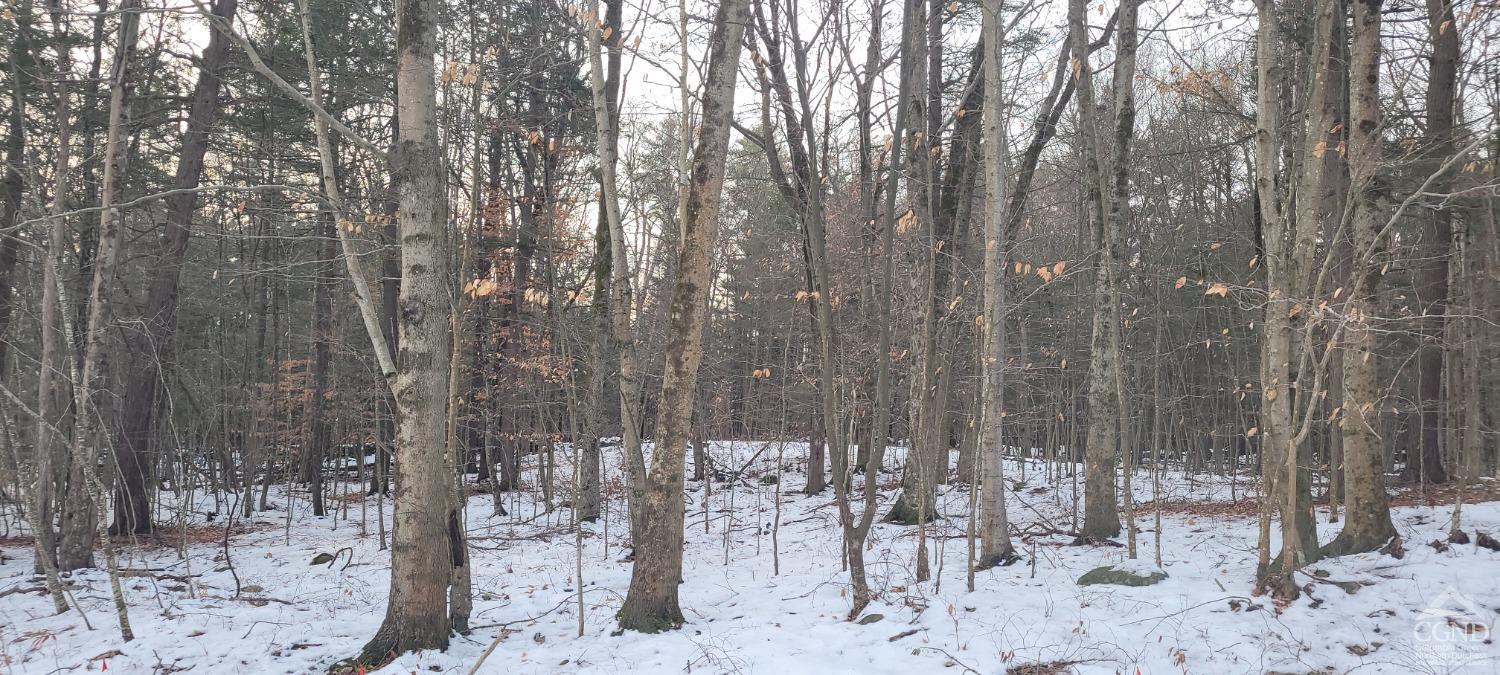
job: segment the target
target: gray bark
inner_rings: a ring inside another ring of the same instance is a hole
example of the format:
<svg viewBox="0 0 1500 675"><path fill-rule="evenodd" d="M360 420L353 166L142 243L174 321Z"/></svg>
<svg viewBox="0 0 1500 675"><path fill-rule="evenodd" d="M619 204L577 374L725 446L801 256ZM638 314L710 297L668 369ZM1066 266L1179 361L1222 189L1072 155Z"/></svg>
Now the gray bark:
<svg viewBox="0 0 1500 675"><path fill-rule="evenodd" d="M1004 234L1005 174L1005 138L1001 76L1001 0L988 0L983 7L984 77L983 130L985 205L982 347L980 351L981 399L979 458L981 469L980 534L982 545L976 567L983 568L1013 561L1016 556L1008 531L1008 521L1005 509L1005 479L1003 461L1005 334L1005 260L1008 248Z"/></svg>
<svg viewBox="0 0 1500 675"><path fill-rule="evenodd" d="M749 0L721 0L716 15L703 96L702 126L694 153L675 283L672 292L669 333L657 429L657 442L644 488L643 516L635 525L636 554L630 586L618 616L620 627L649 633L676 628L684 622L678 599L678 586L681 580L684 527L683 473L698 370L702 357L702 335L708 312L707 290L729 142L742 34L750 19Z"/></svg>
<svg viewBox="0 0 1500 675"><path fill-rule="evenodd" d="M1379 92L1381 8L1384 0L1355 0L1350 56L1351 112L1348 147L1351 174L1353 215L1350 237L1355 250L1363 255L1355 260L1351 290L1345 310L1346 330L1341 428L1346 480L1346 514L1343 530L1322 552L1328 556L1370 551L1399 540L1390 517L1389 503L1383 478L1385 462L1379 430L1382 398L1374 351L1376 334L1369 322L1376 309L1376 292L1381 276L1381 261L1374 259L1383 247L1382 209L1378 206L1375 179L1382 160Z"/></svg>
<svg viewBox="0 0 1500 675"><path fill-rule="evenodd" d="M447 599L452 568L464 562L463 544L453 496L446 442L446 395L449 364L449 316L450 290L445 249L446 203L443 154L439 145L434 68L439 12L436 0L400 0L397 4L397 80L399 124L395 163L399 197L398 215L401 243L401 286L398 300L399 366L392 386L397 407L394 519L392 530L391 588L384 622L356 659L361 664L382 664L392 655L420 649L446 649L451 625Z"/></svg>

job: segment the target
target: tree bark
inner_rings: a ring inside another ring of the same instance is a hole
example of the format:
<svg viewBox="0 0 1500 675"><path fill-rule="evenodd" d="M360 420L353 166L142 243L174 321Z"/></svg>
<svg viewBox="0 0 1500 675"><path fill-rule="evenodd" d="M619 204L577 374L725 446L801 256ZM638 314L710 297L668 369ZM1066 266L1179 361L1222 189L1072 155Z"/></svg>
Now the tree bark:
<svg viewBox="0 0 1500 675"><path fill-rule="evenodd" d="M930 27L928 3L921 0L908 0L903 11L913 14L912 35L906 37L909 51L902 57L910 60L912 91L897 105L909 107L909 121L913 131L903 142L910 143L910 162L906 172L911 209L897 226L905 229L914 226L925 228L927 261L922 330L918 337L916 373L911 378L912 428L901 492L886 514L884 521L906 524L918 524L935 517L936 451L932 430L938 425L932 413L936 391L936 319L933 306L938 303L935 287L940 273L946 279L946 269L939 273L936 224L933 217L932 194L934 190L932 149L936 143L931 134L930 63ZM917 577L924 578L926 571L925 534L919 536Z"/></svg>
<svg viewBox="0 0 1500 675"><path fill-rule="evenodd" d="M445 248L446 205L444 161L438 138L434 64L439 16L437 0L399 0L396 13L397 27L396 63L399 121L395 166L399 195L398 219L401 239L401 282L398 310L400 357L393 389L397 407L395 506L392 540L391 588L384 622L357 658L359 664L384 664L392 656L419 649L447 649L449 634L448 591L451 569L464 558L446 450L446 424L450 295Z"/></svg>
<svg viewBox="0 0 1500 675"><path fill-rule="evenodd" d="M1138 0L1121 0L1115 61L1112 75L1114 128L1112 153L1112 175L1108 190L1108 204L1105 216L1105 244L1108 248L1107 263L1110 315L1110 326L1108 348L1112 353L1114 401L1118 432L1124 458L1124 493L1127 534L1127 556L1136 558L1136 535L1134 527L1134 497L1131 493L1134 467L1135 449L1130 441L1121 347L1123 326L1121 290L1125 242L1124 235L1130 193L1131 147L1136 116L1134 90L1136 69Z"/></svg>
<svg viewBox="0 0 1500 675"><path fill-rule="evenodd" d="M314 516L326 516L322 482L324 458L331 441L330 425L327 417L332 359L332 343L334 338L332 295L335 276L332 263L336 256L335 215L325 208L320 214L317 231L320 264L315 281L313 308L313 341L310 388L306 414L308 420L307 433L303 446Z"/></svg>
<svg viewBox="0 0 1500 675"><path fill-rule="evenodd" d="M113 532L135 534L149 532L152 527L147 481L153 463L150 454L164 380L163 365L170 361L179 297L179 285L197 204L197 192L186 191L167 197L164 248L156 264L143 315L142 327L127 334L129 363L120 421L122 432L117 456L120 474L114 490ZM174 185L179 190L193 190L200 184L209 143L209 132L219 107L220 71L227 59L229 40L218 30L211 30L208 43L201 56L198 78L193 89ZM231 23L237 10L237 0L217 0L212 7L213 15Z"/></svg>
<svg viewBox="0 0 1500 675"><path fill-rule="evenodd" d="M1381 252L1384 218L1377 202L1375 179L1381 163L1380 76L1382 0L1355 0L1350 58L1351 120L1348 147L1352 184L1353 215L1351 240L1358 257L1355 261L1353 285L1345 311L1347 336L1345 347L1341 429L1346 477L1346 516L1342 532L1323 549L1323 555L1331 556L1370 551L1399 540L1392 521L1384 481L1384 456L1379 431L1382 397L1375 356L1375 332L1369 322L1376 309L1376 293L1381 277L1381 262L1373 258Z"/></svg>
<svg viewBox="0 0 1500 675"><path fill-rule="evenodd" d="M1422 338L1417 357L1417 400L1421 427L1416 457L1408 457L1402 476L1405 480L1426 483L1445 483L1448 479L1440 452L1447 403L1443 386L1444 356L1450 349L1444 343L1449 291L1449 264L1453 225L1452 210L1439 205L1425 214L1422 232L1422 252L1418 264L1418 296L1422 304L1420 327ZM1452 3L1441 0L1426 0L1432 52L1429 56L1425 105L1427 120L1424 143L1426 147L1422 165L1430 173L1452 153L1456 83L1460 49L1459 33ZM1442 175L1433 185L1433 192L1450 193L1453 180Z"/></svg>
<svg viewBox="0 0 1500 675"><path fill-rule="evenodd" d="M607 312L609 316L609 340L605 346L604 363L612 356L618 361L617 394L620 406L621 440L629 498L628 504L632 538L638 540L646 507L647 470L641 444L641 416L640 387L632 320L634 308L632 272L629 264L623 220L619 208L619 195L615 178L618 137L618 111L610 105L609 90L597 49L591 50L591 90L597 130L596 140L601 168L601 205L608 232L609 260L607 269L596 266L595 274L610 274ZM612 32L616 42L613 49L617 50L621 32L618 28ZM603 40L601 25L597 39Z"/></svg>
<svg viewBox="0 0 1500 675"><path fill-rule="evenodd" d="M852 604L849 619L856 618L873 599L864 562L864 546L876 514L879 491L875 487L889 439L891 400L892 290L896 220L896 195L903 172L902 166L908 141L908 102L916 85L916 74L920 71L912 55L918 52L915 45L921 33L910 5L922 0L908 0L903 16L898 53L899 68L897 105L892 132L893 141L884 181L879 218L880 271L871 288L877 307L877 334L875 387L869 445L864 462L864 491L863 507L857 524L852 516L845 472L835 466L835 491L841 522L845 524L844 550L851 578ZM877 63L879 35L873 34L868 51L868 64ZM872 174L870 209L876 209Z"/></svg>
<svg viewBox="0 0 1500 675"><path fill-rule="evenodd" d="M611 348L609 287L612 267L611 234L613 223L619 219L618 189L615 184L618 144L618 106L623 34L623 0L607 0L600 29L589 29L591 77L590 83L595 116L596 140L600 162L601 201L595 235L590 322L593 329L589 348L589 362L585 409L585 437L581 443L577 518L582 521L598 520L601 506L601 439L606 425L606 385L610 364L618 359ZM602 36L603 25L612 28L611 36L607 39ZM601 45L608 55L600 56Z"/></svg>
<svg viewBox="0 0 1500 675"><path fill-rule="evenodd" d="M1008 248L1004 234L1005 172L1005 149L1002 82L1001 13L1003 3L999 0L989 0L983 5L984 76L983 129L985 207L982 345L979 354L981 372L979 461L981 468L980 534L982 545L975 567L986 568L1014 561L1016 556L1009 534L1005 507L1004 442L1004 368L1006 360L1005 320L1005 260Z"/></svg>
<svg viewBox="0 0 1500 675"><path fill-rule="evenodd" d="M684 622L677 595L682 575L683 537L683 471L698 370L702 357L702 332L707 319L709 274L724 179L742 34L750 19L748 0L721 0L716 14L702 101L701 130L694 153L675 283L672 294L669 332L657 430L657 441L645 487L644 514L635 533L636 554L630 586L618 618L621 627L651 633L678 627Z"/></svg>
<svg viewBox="0 0 1500 675"><path fill-rule="evenodd" d="M128 112L133 87L131 67L137 45L139 14L136 0L127 0L123 8L115 59L110 78L111 103L101 183L98 237L87 304L87 322L82 341L82 355L74 395L76 414L72 443L73 465L70 469L68 500L76 504L80 516L75 527L65 529L63 546L59 553L61 569L69 570L91 565L93 543L96 538L92 526L95 503L90 497L89 475L93 473L103 442L102 420L109 419L110 397L98 395L104 388L103 360L107 327L111 319L110 286L119 255L122 214L116 212L114 204L125 167Z"/></svg>
<svg viewBox="0 0 1500 675"><path fill-rule="evenodd" d="M1085 471L1085 512L1079 535L1080 540L1095 541L1117 536L1121 532L1116 485L1116 455L1119 438L1119 401L1116 388L1118 361L1118 309L1111 286L1118 265L1115 227L1104 212L1103 191L1097 136L1097 110L1095 106L1091 66L1088 62L1087 2L1070 0L1068 10L1070 47L1077 88L1080 146L1084 164L1087 222L1098 256L1093 302L1092 332L1088 378L1088 402Z"/></svg>
<svg viewBox="0 0 1500 675"><path fill-rule="evenodd" d="M20 239L15 229L19 220L25 182L22 168L26 166L26 135L25 104L28 78L35 65L31 50L30 2L15 9L16 34L12 38L8 62L10 109L5 150L4 176L0 181L0 193L4 194L0 202L0 379L4 378L7 371L10 342L7 336L14 309L13 279L16 270Z"/></svg>
<svg viewBox="0 0 1500 675"><path fill-rule="evenodd" d="M50 0L47 7L52 19L52 47L57 54L52 94L55 98L54 116L57 123L57 154L52 172L52 193L51 216L46 223L46 250L42 262L42 305L40 309L40 342L36 382L36 436L31 485L31 526L36 532L37 554L55 607L60 610L66 609L62 584L57 575L57 532L52 525L56 488L59 483L55 462L60 454L62 438L57 438L52 411L58 396L54 389L54 380L58 366L58 320L66 315L58 293L63 252L68 242L68 219L61 214L68 209L68 167L71 160L72 136L72 106L63 75L72 71L72 52L69 48L61 0Z"/></svg>
<svg viewBox="0 0 1500 675"><path fill-rule="evenodd" d="M1257 588L1272 591L1280 597L1296 597L1297 590L1291 573L1319 555L1311 510L1310 476L1302 432L1311 409L1300 399L1297 378L1309 370L1298 365L1299 356L1308 364L1312 355L1299 353L1299 339L1306 319L1302 309L1311 290L1312 261L1321 224L1318 210L1324 203L1318 198L1323 172L1322 162L1309 161L1323 152L1316 147L1328 131L1311 126L1302 136L1304 146L1295 150L1301 171L1298 208L1288 219L1278 181L1281 177L1283 69L1286 52L1276 0L1258 0L1256 145L1254 173L1260 216L1267 297L1265 302L1260 347L1261 467L1267 501L1262 508L1280 513L1283 547L1276 564L1269 559L1269 512L1263 514ZM1337 0L1320 0L1315 28L1313 63L1328 62L1338 5ZM1317 68L1308 88L1307 100L1320 102L1315 110L1323 111L1328 82L1323 68ZM1318 114L1308 116L1318 126L1324 122Z"/></svg>

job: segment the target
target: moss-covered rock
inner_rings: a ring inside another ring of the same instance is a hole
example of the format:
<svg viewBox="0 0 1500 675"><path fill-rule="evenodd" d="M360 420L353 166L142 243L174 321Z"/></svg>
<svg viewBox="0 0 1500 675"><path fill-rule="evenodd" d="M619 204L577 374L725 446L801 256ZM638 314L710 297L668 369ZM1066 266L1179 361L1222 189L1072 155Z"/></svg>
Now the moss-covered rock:
<svg viewBox="0 0 1500 675"><path fill-rule="evenodd" d="M1099 567L1091 570L1080 577L1077 583L1081 585L1105 585L1146 586L1153 585L1167 578L1167 573L1157 568L1142 564L1137 561L1128 561L1119 564Z"/></svg>

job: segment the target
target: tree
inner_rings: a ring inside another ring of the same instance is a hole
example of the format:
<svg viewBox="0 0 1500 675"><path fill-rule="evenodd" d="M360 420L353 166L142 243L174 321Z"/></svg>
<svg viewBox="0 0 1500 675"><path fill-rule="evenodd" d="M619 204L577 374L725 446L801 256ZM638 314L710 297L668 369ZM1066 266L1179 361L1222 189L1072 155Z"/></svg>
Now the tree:
<svg viewBox="0 0 1500 675"><path fill-rule="evenodd" d="M1419 420L1421 426L1416 457L1409 457L1402 478L1427 483L1444 483L1448 477L1440 454L1445 408L1449 401L1443 390L1446 331L1453 230L1453 211L1447 208L1433 208L1426 215L1421 235L1424 252L1420 264L1418 293L1426 307L1420 312L1422 340L1417 359ZM1424 106L1427 117L1424 141L1423 167L1430 173L1452 153L1457 76L1460 56L1460 41L1453 3L1427 0L1430 49ZM1450 192L1452 180L1442 175L1434 186L1434 193Z"/></svg>
<svg viewBox="0 0 1500 675"><path fill-rule="evenodd" d="M120 471L114 494L114 531L120 533L143 533L152 530L151 511L146 486L151 464L150 446L163 394L163 364L169 357L177 319L181 275L198 202L196 189L200 184L209 143L209 132L220 104L220 72L228 57L229 41L220 30L211 30L199 63L199 74L191 96L175 180L177 193L167 198L167 213L164 249L155 267L144 311L144 328L129 332L132 354L121 411L121 441L117 455ZM210 13L226 23L234 21L238 0L215 0Z"/></svg>
<svg viewBox="0 0 1500 675"><path fill-rule="evenodd" d="M1270 589L1282 597L1295 597L1297 591L1291 573L1304 562L1308 550L1298 532L1309 532L1308 520L1299 507L1299 463L1301 443L1297 439L1292 391L1296 312L1291 311L1302 290L1303 271L1310 265L1311 245L1303 239L1316 226L1300 219L1288 224L1278 186L1281 146L1281 92L1283 84L1283 42L1276 0L1258 0L1256 114L1254 173L1268 297L1261 326L1260 407L1261 464L1266 496L1262 503L1259 589ZM1276 507L1280 510L1283 540L1280 566L1269 560L1269 512Z"/></svg>
<svg viewBox="0 0 1500 675"><path fill-rule="evenodd" d="M1374 355L1376 335L1369 323L1377 311L1375 299L1382 272L1378 257L1387 227L1377 200L1376 175L1381 166L1382 129L1379 98L1381 51L1382 0L1355 0L1350 57L1350 126L1348 148L1351 175L1353 211L1350 236L1356 256L1348 301L1345 308L1347 336L1343 361L1343 392L1341 428L1346 478L1346 518L1342 532L1321 551L1326 556L1371 551L1391 543L1393 552L1401 548L1391 517L1383 476L1384 459L1378 429L1382 399Z"/></svg>
<svg viewBox="0 0 1500 675"><path fill-rule="evenodd" d="M585 27L589 34L591 100L594 108L596 151L600 161L600 206L595 232L590 316L593 333L589 345L589 360L585 410L585 438L582 442L577 514L580 521L593 521L599 517L601 496L600 442L606 423L606 384L609 366L620 358L612 348L610 310L611 305L612 233L617 226L623 231L616 178L619 116L618 111L623 32L619 28L623 19L623 0L608 0L600 27ZM629 315L622 315L627 336L629 331ZM607 59L598 54L602 45L607 46ZM610 28L610 38L603 37L604 26Z"/></svg>
<svg viewBox="0 0 1500 675"><path fill-rule="evenodd" d="M669 338L657 425L657 442L646 481L643 508L648 516L635 524L636 553L629 590L619 613L620 627L649 633L675 628L684 623L677 595L682 575L683 535L683 473L698 370L702 355L702 335L708 309L707 285L721 199L742 36L750 20L749 0L721 0L716 13L702 100L701 128L693 156L690 188L687 195L676 280L672 293Z"/></svg>
<svg viewBox="0 0 1500 675"><path fill-rule="evenodd" d="M1129 423L1126 416L1126 395L1123 357L1121 353L1122 305L1121 290L1125 240L1124 233L1130 196L1130 177L1132 165L1131 143L1134 136L1136 115L1134 92L1136 74L1137 20L1140 0L1121 0L1118 16L1118 33L1112 83L1114 128L1111 151L1112 171L1107 188L1108 200L1104 226L1106 254L1105 258L1110 314L1107 350L1111 353L1113 398L1124 458L1124 483L1128 557L1135 558L1136 550L1133 497L1131 490L1136 451L1128 441Z"/></svg>
<svg viewBox="0 0 1500 675"><path fill-rule="evenodd" d="M838 425L838 398L834 383L837 332L830 300L833 292L827 265L826 220L825 204L828 181L820 161L807 60L808 45L803 42L795 16L783 28L781 4L776 0L755 3L756 28L751 43L757 35L767 49L764 57L756 54L756 74L762 88L763 147L770 170L784 201L796 208L803 233L803 253L810 317L819 342L820 354L818 385L820 404L812 424L813 432L809 447L805 494L820 494L826 485L824 471L826 450L846 454L848 446ZM788 179L778 152L771 113L773 91L785 133L792 174ZM789 41L793 75L788 76L784 44ZM769 3L769 21L765 7Z"/></svg>
<svg viewBox="0 0 1500 675"><path fill-rule="evenodd" d="M976 567L984 568L1013 561L1016 557L1009 535L1005 507L1004 440L1004 370L1006 361L1005 326L1005 265L1007 242L1003 230L1005 194L1005 144L1002 107L1001 1L989 0L983 7L984 98L983 117L985 186L984 235L984 277L983 346L979 353L982 381L980 450L982 502L981 538L983 545Z"/></svg>
<svg viewBox="0 0 1500 675"><path fill-rule="evenodd" d="M331 396L331 374L334 333L334 319L332 295L336 280L333 264L335 258L337 242L335 218L330 209L320 209L315 232L321 262L318 266L313 299L313 339L311 361L311 381L306 392L305 431L303 438L303 473L309 481L314 516L326 516L323 484L323 465L332 437L328 403Z"/></svg>
<svg viewBox="0 0 1500 675"><path fill-rule="evenodd" d="M1116 482L1116 459L1121 405L1117 387L1119 360L1119 299L1115 280L1119 263L1118 227L1111 215L1104 212L1103 178L1100 168L1092 72L1088 59L1087 2L1071 0L1068 7L1069 39L1078 99L1079 145L1084 165L1083 175L1086 215L1098 260L1094 282L1093 313L1088 380L1088 413L1085 468L1086 478L1084 519L1079 531L1079 540L1096 541L1116 536L1120 531Z"/></svg>
<svg viewBox="0 0 1500 675"><path fill-rule="evenodd" d="M15 308L13 279L21 240L15 233L20 217L25 181L26 126L25 109L30 71L35 68L30 35L31 4L27 2L18 7L14 15L16 32L12 39L8 56L8 73L10 102L6 136L4 174L0 181L0 259L0 377L6 373L10 346L6 337Z"/></svg>
<svg viewBox="0 0 1500 675"><path fill-rule="evenodd" d="M85 500L84 511L90 513L98 506L88 495L94 481L90 479L103 443L103 420L110 417L110 396L101 395L106 387L104 367L106 333L112 310L110 297L121 240L120 230L123 213L115 207L128 156L125 141L133 82L133 64L137 45L139 18L138 6L133 0L124 7L110 79L111 98L97 231L98 237L87 303L87 320L82 339L82 353L74 395L76 414L72 444L75 464L83 475L81 480L70 480L70 488L77 491L68 498ZM77 538L67 543L60 554L64 570L91 565L93 538L80 529Z"/></svg>
<svg viewBox="0 0 1500 675"><path fill-rule="evenodd" d="M911 25L902 22L907 51L903 53L903 69L910 68L911 90L896 105L909 108L906 133L898 142L908 143L907 184L909 211L899 216L898 226L903 232L917 225L925 235L924 250L926 260L922 330L917 339L917 350L920 355L911 380L911 396L917 407L910 410L911 435L901 492L886 514L884 521L906 524L920 524L936 517L935 496L939 459L936 455L941 452L942 466L946 468L947 445L930 422L937 421L930 416L937 406L938 389L930 376L938 372L935 338L943 292L936 290L938 279L947 280L946 270L937 265L942 256L937 248L938 236L934 219L932 193L936 188L932 150L941 146L932 134L936 112L931 110L930 47L929 3L922 0L907 0L903 13L913 15ZM926 538L922 529L918 542L917 577L924 580L928 573Z"/></svg>
<svg viewBox="0 0 1500 675"><path fill-rule="evenodd" d="M397 7L397 81L399 120L395 165L399 197L398 219L401 243L401 283L398 309L401 356L392 390L398 408L395 465L395 512L392 533L391 587L385 618L376 633L355 659L358 664L384 664L391 655L419 649L447 649L451 623L448 611L448 590L451 568L463 562L462 539L449 475L446 430L450 292L445 251L446 203L444 161L438 138L434 61L440 8L436 0L399 0Z"/></svg>

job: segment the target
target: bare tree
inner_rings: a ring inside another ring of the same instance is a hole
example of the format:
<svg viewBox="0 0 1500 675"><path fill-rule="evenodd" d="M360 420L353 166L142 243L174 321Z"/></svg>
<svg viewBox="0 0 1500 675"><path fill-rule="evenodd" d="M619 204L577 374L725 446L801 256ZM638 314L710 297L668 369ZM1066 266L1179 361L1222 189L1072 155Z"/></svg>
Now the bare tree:
<svg viewBox="0 0 1500 675"><path fill-rule="evenodd" d="M445 170L438 136L434 63L440 7L436 0L401 0L397 5L397 81L399 120L396 160L401 246L401 285L398 305L401 357L393 388L398 411L395 468L396 501L392 537L391 590L383 623L355 660L361 664L384 664L392 655L419 649L446 649L449 637L448 590L452 568L464 562L463 540L449 473L446 433L450 283L447 275Z"/></svg>
<svg viewBox="0 0 1500 675"><path fill-rule="evenodd" d="M1376 259L1385 233L1383 211L1377 204L1375 177L1381 165L1382 129L1379 98L1381 51L1382 0L1355 0L1350 57L1350 124L1348 150L1352 186L1351 199L1353 210L1350 236L1356 255L1349 300L1345 308L1347 336L1343 364L1342 440L1346 477L1346 519L1341 533L1323 549L1323 555L1337 555L1374 550L1393 542L1392 550L1399 551L1400 545L1391 517L1383 476L1385 463L1378 430L1382 400L1374 356L1376 335L1369 322L1377 311L1375 296L1381 276L1381 263Z"/></svg>
<svg viewBox="0 0 1500 675"><path fill-rule="evenodd" d="M1420 261L1418 293L1425 303L1420 328L1423 340L1419 348L1417 361L1419 420L1421 426L1416 456L1406 463L1403 474L1404 479L1426 483L1444 483L1448 477L1440 453L1446 406L1449 402L1443 387L1449 281L1453 234L1453 209L1438 207L1425 214L1421 236L1424 251ZM1431 45L1425 96L1426 121L1423 166L1429 171L1440 165L1453 150L1454 120L1457 77L1460 55L1460 40L1453 4L1439 0L1428 0L1426 4ZM1432 191L1439 193L1449 192L1453 182L1450 177L1440 176Z"/></svg>
<svg viewBox="0 0 1500 675"><path fill-rule="evenodd" d="M1097 255L1088 384L1088 413L1086 451L1085 514L1078 534L1081 541L1095 541L1107 539L1120 533L1116 479L1116 459L1121 405L1117 387L1119 360L1118 328L1119 320L1118 292L1114 285L1119 261L1118 227L1104 210L1104 182L1100 166L1092 67L1088 60L1087 2L1070 0L1068 8L1069 42L1078 101L1079 145L1084 165L1083 175L1086 217Z"/></svg>
<svg viewBox="0 0 1500 675"><path fill-rule="evenodd" d="M150 444L163 392L162 362L170 357L180 293L180 280L198 202L196 188L200 185L209 144L209 132L220 104L220 72L229 54L229 41L220 30L212 30L199 62L199 74L190 99L186 128L176 171L175 186L180 192L168 197L164 249L156 265L143 315L143 328L130 332L131 359L120 417L122 432L117 454L120 472L114 493L114 531L121 533L148 533L153 526L145 479L151 472ZM234 21L238 0L215 0L210 13L225 23Z"/></svg>
<svg viewBox="0 0 1500 675"><path fill-rule="evenodd" d="M643 517L635 525L636 553L629 590L619 613L620 627L645 632L656 632L676 628L684 622L678 599L678 586L681 581L684 527L683 472L698 371L702 356L702 332L707 321L709 272L724 179L742 34L750 21L749 0L721 0L716 13L702 101L701 128L694 153L675 283L672 294L668 344L657 426L657 440L645 486Z"/></svg>
<svg viewBox="0 0 1500 675"><path fill-rule="evenodd" d="M982 381L981 398L981 428L979 444L982 494L980 534L983 546L975 566L981 568L1012 562L1016 556L1010 537L1005 504L1004 443L1004 370L1006 362L1005 318L1006 314L1005 263L1008 242L1003 231L1005 215L1005 149L1002 80L1002 1L991 0L983 6L984 101L983 106L983 132L985 202L984 217L984 302L981 350L979 354Z"/></svg>

